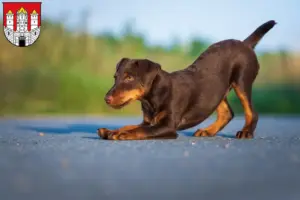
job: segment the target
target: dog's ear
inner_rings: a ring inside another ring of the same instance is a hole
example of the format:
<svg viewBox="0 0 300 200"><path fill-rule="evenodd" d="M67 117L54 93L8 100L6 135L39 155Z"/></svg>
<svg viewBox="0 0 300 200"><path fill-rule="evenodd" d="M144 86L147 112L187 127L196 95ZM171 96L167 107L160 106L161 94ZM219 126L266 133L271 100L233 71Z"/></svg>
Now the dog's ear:
<svg viewBox="0 0 300 200"><path fill-rule="evenodd" d="M116 70L117 72L120 67L121 66L127 63L130 59L126 57L124 58L123 58L117 63L116 68Z"/></svg>
<svg viewBox="0 0 300 200"><path fill-rule="evenodd" d="M150 88L153 82L159 71L160 69L161 71L161 65L157 63L147 59L141 59L143 60L138 60L137 63L138 67L137 71L141 80L141 84L145 87Z"/></svg>

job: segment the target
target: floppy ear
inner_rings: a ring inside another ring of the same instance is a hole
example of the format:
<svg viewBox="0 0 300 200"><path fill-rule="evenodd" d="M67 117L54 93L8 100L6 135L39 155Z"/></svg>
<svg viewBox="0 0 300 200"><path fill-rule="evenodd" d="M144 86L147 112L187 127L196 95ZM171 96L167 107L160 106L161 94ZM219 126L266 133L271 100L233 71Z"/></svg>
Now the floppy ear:
<svg viewBox="0 0 300 200"><path fill-rule="evenodd" d="M129 61L129 58L123 58L117 63L116 67L116 71L118 71L119 67L123 65Z"/></svg>
<svg viewBox="0 0 300 200"><path fill-rule="evenodd" d="M145 87L146 87L150 88L153 82L159 71L160 69L161 71L161 65L157 63L147 59L142 59L144 60L140 60L137 62L138 66L138 73L141 78L141 84Z"/></svg>

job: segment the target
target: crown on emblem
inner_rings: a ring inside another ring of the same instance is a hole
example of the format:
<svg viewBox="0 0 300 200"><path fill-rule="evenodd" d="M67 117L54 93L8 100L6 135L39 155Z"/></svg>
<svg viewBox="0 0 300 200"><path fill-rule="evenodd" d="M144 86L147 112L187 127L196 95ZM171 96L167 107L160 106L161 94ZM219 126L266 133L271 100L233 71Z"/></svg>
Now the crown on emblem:
<svg viewBox="0 0 300 200"><path fill-rule="evenodd" d="M18 9L18 13L28 14L27 13L27 12L22 6L19 11Z"/></svg>
<svg viewBox="0 0 300 200"><path fill-rule="evenodd" d="M11 10L10 10L6 13L8 15L12 15L13 14Z"/></svg>
<svg viewBox="0 0 300 200"><path fill-rule="evenodd" d="M34 11L30 14L34 15L39 14L35 11L37 10L32 10Z"/></svg>

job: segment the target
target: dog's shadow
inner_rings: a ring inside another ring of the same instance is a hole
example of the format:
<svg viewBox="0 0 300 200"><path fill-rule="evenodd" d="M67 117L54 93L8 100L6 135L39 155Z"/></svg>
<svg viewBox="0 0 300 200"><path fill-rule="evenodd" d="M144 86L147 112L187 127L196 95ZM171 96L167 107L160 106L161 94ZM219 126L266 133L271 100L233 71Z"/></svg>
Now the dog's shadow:
<svg viewBox="0 0 300 200"><path fill-rule="evenodd" d="M100 128L106 128L112 130L118 129L119 128L123 126L110 125L104 124L70 124L72 125L67 125L64 127L50 127L30 126L19 126L18 128L22 130L26 130L33 131L40 133L50 134L61 135L65 134L82 133L87 133L92 135L93 133L93 136L84 136L81 138L88 139L95 139L99 140L100 139L98 135L97 134L97 129ZM179 131L178 134L181 135L188 137L193 137L193 135L195 131L186 130L184 131ZM216 135L218 136L226 138L236 138L232 135L231 135L220 132L220 133Z"/></svg>
<svg viewBox="0 0 300 200"><path fill-rule="evenodd" d="M99 139L99 137L97 134L97 129L106 127L105 128L113 130L122 127L122 126L109 125L105 124L70 124L72 125L67 125L64 127L51 127L47 126L43 127L39 126L19 126L18 128L22 130L34 131L35 132L47 134L62 135L66 134L81 133L87 133L92 135L93 134L95 136L84 136L81 138L92 139Z"/></svg>
<svg viewBox="0 0 300 200"><path fill-rule="evenodd" d="M195 137L192 135L196 132L194 131L180 131L179 134L181 134L187 137ZM235 137L234 135L230 135L222 132L220 132L215 136L217 136L225 138L229 138L234 139Z"/></svg>

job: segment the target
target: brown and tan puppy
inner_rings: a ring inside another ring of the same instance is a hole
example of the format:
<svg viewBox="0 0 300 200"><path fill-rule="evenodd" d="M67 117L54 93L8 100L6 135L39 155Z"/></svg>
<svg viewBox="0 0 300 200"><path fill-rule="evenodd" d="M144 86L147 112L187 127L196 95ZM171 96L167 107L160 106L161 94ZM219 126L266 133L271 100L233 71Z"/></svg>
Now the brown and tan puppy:
<svg viewBox="0 0 300 200"><path fill-rule="evenodd" d="M123 127L117 130L109 130L105 128L98 129L99 136L104 139L115 140L139 140L165 138L177 138L176 130L182 130L194 127L206 119L215 111L217 112L217 119L214 123L207 127L196 131L193 135L199 137L210 136L214 136L230 122L234 115L227 100L227 94L233 88L241 103L244 109L245 117L245 123L243 128L236 133L236 138L253 138L258 119L258 115L254 110L251 100L252 89L252 85L259 71L259 64L254 49L256 45L265 34L276 24L275 21L271 20L258 27L252 34L243 41L236 40L232 39L219 42L212 45L204 52L189 66L185 69L169 73L161 69L159 64L147 59L134 59L124 58L120 60L116 67L116 71L114 76L115 82L113 86L106 95L105 100L107 104L114 108L120 108L135 100L140 100L143 113L143 121L138 125L131 125Z"/></svg>

